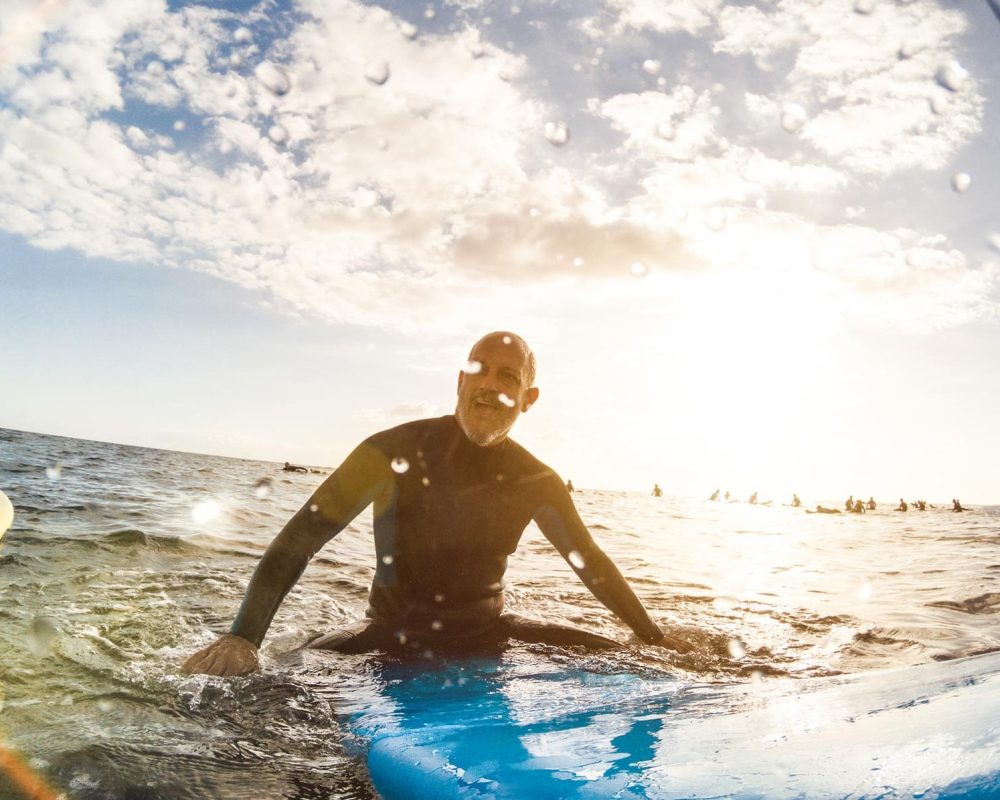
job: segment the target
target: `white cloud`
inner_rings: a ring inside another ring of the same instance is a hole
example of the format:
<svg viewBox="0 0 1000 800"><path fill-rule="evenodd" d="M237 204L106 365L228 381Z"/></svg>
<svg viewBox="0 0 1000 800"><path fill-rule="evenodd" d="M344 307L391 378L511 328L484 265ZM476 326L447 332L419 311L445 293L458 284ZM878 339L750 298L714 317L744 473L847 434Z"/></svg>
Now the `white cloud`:
<svg viewBox="0 0 1000 800"><path fill-rule="evenodd" d="M723 0L609 0L608 7L619 15L615 26L620 30L627 28L640 29L650 29L661 32L682 31L695 34L711 24L714 17L724 5Z"/></svg>
<svg viewBox="0 0 1000 800"><path fill-rule="evenodd" d="M953 59L955 39L966 27L964 14L925 0L905 4L879 3L872 14L851 13L849 4L835 0L805 3L801 0L780 0L769 12L753 6L730 6L720 12L718 22L722 37L713 45L717 51L737 55L752 55L763 69L773 69L773 60L785 54L794 55L794 65L783 81L777 78L771 107L763 98L748 98L748 106L759 122L766 113L776 127L782 102L799 102L810 116L799 135L833 160L859 173L886 174L916 167L933 170L942 167L954 153L980 131L983 101L973 81L954 94L936 83L935 74L941 65ZM947 101L947 113L935 114L931 106Z"/></svg>
<svg viewBox="0 0 1000 800"><path fill-rule="evenodd" d="M426 402L405 402L390 408L374 408L364 409L358 413L360 418L377 426L393 426L416 419L439 416L450 413L451 409L445 409L440 406Z"/></svg>
<svg viewBox="0 0 1000 800"><path fill-rule="evenodd" d="M929 114L927 73L947 49L928 32L917 53L902 61L880 39L832 20L829 2L815 3L816 21L788 0L767 13L713 3L615 3L625 26L713 34L712 19L721 25L718 48L763 59L796 47L796 65L776 95L746 95L746 110L761 132L775 128L781 101L794 96L820 109L798 134L828 158L807 162L783 158L749 141L733 141L723 89L675 85L668 91L624 91L591 100L587 122L602 127L610 146L586 149L586 126L565 148L553 148L542 136L544 121L579 109L550 107L531 93L532 63L485 41L475 27L411 39L387 10L346 0L300 2L301 20L281 39L234 37L234 28L259 21L195 5L172 13L158 2L96 1L48 16L46 38L30 14L14 58L0 75L8 106L0 110L0 226L44 248L70 248L89 255L195 269L273 296L276 306L339 321L425 331L504 327L572 302L584 307L638 260L660 273L715 269L809 256L820 241L856 260L860 274L826 269L846 291L871 292L889 264L893 284L933 287L923 294L898 294L924 314L936 291L945 310L934 319L957 319L987 293L988 277L948 254L948 270L911 264L898 254L914 244L859 248L857 230L840 234L758 208L772 192L833 195L851 186L857 174L905 169L943 159L975 132L982 110L974 84L951 97L951 111L929 120L927 133L909 135ZM917 2L906 6L947 40L959 24ZM275 93L253 72L265 59L287 74L289 90ZM874 56L829 62L822 57L838 40ZM625 289L630 302L651 302L666 285L649 280L644 291ZM388 62L390 78L379 86L365 76L373 62ZM284 143L267 134L274 124L287 131Z"/></svg>

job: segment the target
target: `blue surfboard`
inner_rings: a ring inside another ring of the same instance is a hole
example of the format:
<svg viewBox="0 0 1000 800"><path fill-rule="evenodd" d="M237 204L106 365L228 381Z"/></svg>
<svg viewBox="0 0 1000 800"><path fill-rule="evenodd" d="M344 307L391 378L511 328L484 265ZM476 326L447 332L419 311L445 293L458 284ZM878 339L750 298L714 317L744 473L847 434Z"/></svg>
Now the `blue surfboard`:
<svg viewBox="0 0 1000 800"><path fill-rule="evenodd" d="M386 664L374 693L344 710L347 726L365 745L368 768L376 791L386 800L425 798L880 798L891 797L1000 798L1000 653L831 679L771 679L740 685L710 685L666 673L592 670L571 659L523 652L498 658Z"/></svg>

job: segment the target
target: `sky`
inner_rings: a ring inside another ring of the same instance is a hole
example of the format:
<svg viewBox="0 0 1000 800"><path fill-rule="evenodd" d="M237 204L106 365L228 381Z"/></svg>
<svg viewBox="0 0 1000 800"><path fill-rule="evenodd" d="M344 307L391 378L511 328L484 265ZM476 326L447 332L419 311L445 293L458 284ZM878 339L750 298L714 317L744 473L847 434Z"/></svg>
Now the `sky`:
<svg viewBox="0 0 1000 800"><path fill-rule="evenodd" d="M359 3L352 0L193 2L154 0L3 0L0 20L0 427L179 450L334 466L366 435L404 421L453 411L457 373L478 336L497 328L518 331L537 352L540 400L518 423L513 436L577 487L649 491L655 481L669 494L700 497L719 489L785 503L795 491L808 503L847 497L1000 503L1000 379L996 367L1000 343L1000 6L993 0L528 0Z"/></svg>

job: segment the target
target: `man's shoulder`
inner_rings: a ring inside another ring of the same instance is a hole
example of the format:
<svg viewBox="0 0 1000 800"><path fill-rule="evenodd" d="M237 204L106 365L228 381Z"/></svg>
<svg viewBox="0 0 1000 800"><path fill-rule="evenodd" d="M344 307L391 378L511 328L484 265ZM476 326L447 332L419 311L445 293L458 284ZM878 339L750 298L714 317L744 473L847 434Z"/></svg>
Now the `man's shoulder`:
<svg viewBox="0 0 1000 800"><path fill-rule="evenodd" d="M447 431L455 426L454 415L445 415L440 417L428 418L409 421L373 434L367 438L366 442L378 445L420 440Z"/></svg>
<svg viewBox="0 0 1000 800"><path fill-rule="evenodd" d="M509 457L519 466L519 470L523 476L533 478L537 480L550 479L557 483L564 488L564 484L554 469L542 461L517 442L508 438L507 443Z"/></svg>

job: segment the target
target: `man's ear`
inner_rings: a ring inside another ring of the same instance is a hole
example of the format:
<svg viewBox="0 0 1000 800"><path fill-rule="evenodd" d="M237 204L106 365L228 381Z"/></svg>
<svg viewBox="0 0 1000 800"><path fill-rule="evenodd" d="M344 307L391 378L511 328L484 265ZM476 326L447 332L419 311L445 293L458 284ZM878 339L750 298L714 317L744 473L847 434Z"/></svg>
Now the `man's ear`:
<svg viewBox="0 0 1000 800"><path fill-rule="evenodd" d="M532 387L525 393L525 399L522 405L521 413L527 412L532 405L536 402L539 396L539 389L536 387Z"/></svg>

